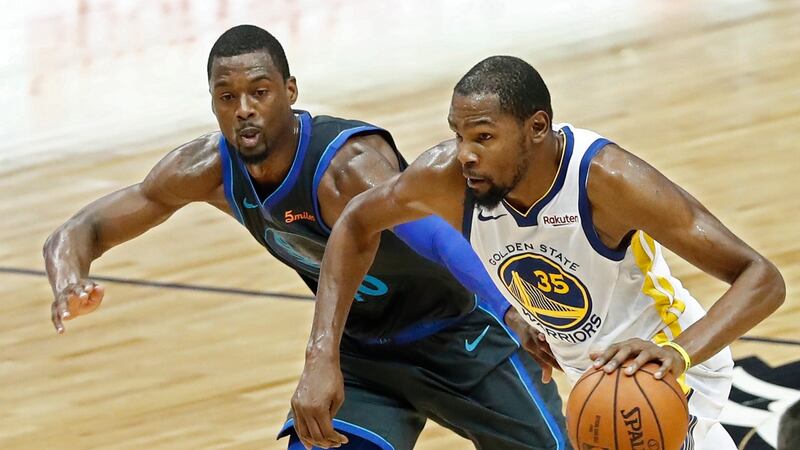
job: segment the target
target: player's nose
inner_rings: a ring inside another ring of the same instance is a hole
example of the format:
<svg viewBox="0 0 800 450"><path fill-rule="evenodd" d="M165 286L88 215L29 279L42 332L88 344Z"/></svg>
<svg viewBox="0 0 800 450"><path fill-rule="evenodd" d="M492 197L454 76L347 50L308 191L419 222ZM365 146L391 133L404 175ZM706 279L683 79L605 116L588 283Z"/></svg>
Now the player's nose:
<svg viewBox="0 0 800 450"><path fill-rule="evenodd" d="M458 150L457 157L463 168L464 167L468 167L476 165L478 162L478 156L475 152L470 149L470 146L466 145L459 145Z"/></svg>
<svg viewBox="0 0 800 450"><path fill-rule="evenodd" d="M242 120L246 120L252 118L255 114L255 110L247 95L243 95L240 99L239 104L236 111L236 115L238 119Z"/></svg>

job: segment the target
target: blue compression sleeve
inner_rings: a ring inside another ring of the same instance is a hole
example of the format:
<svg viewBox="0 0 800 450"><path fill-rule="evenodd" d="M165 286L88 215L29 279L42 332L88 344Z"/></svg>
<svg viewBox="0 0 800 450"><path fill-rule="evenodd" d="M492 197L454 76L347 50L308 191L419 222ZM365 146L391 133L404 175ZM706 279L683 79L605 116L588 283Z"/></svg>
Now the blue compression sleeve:
<svg viewBox="0 0 800 450"><path fill-rule="evenodd" d="M396 226L393 232L403 241L419 254L430 260L446 267L460 283L478 296L481 304L504 323L504 317L510 305L497 289L468 241L456 230L445 221L437 216L430 216L416 221Z"/></svg>

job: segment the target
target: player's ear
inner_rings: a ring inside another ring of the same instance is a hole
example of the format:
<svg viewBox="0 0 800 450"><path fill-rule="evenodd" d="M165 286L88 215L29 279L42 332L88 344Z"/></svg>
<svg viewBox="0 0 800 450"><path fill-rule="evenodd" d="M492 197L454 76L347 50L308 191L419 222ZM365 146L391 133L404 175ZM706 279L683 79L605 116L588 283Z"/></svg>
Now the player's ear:
<svg viewBox="0 0 800 450"><path fill-rule="evenodd" d="M548 135L552 127L550 118L545 111L541 110L537 111L526 120L524 126L525 130L529 133L531 141L535 144L541 143Z"/></svg>
<svg viewBox="0 0 800 450"><path fill-rule="evenodd" d="M287 91L287 95L289 99L290 105L294 105L298 97L298 89L295 77L290 75L285 82L286 89Z"/></svg>

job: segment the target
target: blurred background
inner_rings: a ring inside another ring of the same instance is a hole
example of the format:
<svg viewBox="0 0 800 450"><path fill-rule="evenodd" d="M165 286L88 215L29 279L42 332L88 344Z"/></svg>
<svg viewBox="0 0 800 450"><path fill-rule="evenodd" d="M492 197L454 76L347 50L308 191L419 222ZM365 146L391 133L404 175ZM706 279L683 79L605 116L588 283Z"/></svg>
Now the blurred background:
<svg viewBox="0 0 800 450"><path fill-rule="evenodd" d="M98 313L67 323L67 334L57 337L49 321L50 289L42 271L41 245L52 230L94 198L141 180L155 163L174 146L216 129L206 78L207 55L217 36L231 26L247 22L267 29L282 42L300 90L299 109L373 122L390 130L408 159L450 135L446 120L452 86L476 62L495 53L523 57L541 72L552 93L555 121L593 129L639 155L696 196L732 230L778 265L789 289L785 306L732 347L739 366L724 421L744 450L774 448L779 414L800 396L800 316L794 286L800 279L800 232L798 228L800 155L800 1L784 0L528 1L200 0L1 2L0 8L0 180L0 281L7 292L0 332L0 440L1 449L280 449L286 444L275 440L300 371L313 308L301 279L272 259L238 224L206 205L191 205L145 236L109 252L92 267L92 274L106 280L107 298ZM711 305L726 286L672 257L674 270L705 305ZM470 449L469 443L430 422L418 444L419 449Z"/></svg>

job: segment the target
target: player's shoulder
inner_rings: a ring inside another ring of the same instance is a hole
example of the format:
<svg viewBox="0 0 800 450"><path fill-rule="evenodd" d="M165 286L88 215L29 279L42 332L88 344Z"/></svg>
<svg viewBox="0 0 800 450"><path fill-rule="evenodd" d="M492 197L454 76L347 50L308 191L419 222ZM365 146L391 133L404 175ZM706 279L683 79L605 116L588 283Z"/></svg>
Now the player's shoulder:
<svg viewBox="0 0 800 450"><path fill-rule="evenodd" d="M455 139L450 139L441 142L424 151L412 164L410 169L426 174L435 175L451 175L455 173L460 177L461 175L461 166L458 160L458 150Z"/></svg>
<svg viewBox="0 0 800 450"><path fill-rule="evenodd" d="M350 122L350 120L339 117L327 115L314 115L311 119L312 125L315 129L340 128L344 126L348 122Z"/></svg>
<svg viewBox="0 0 800 450"><path fill-rule="evenodd" d="M646 165L646 163L635 155L613 142L608 142L601 148L592 159L589 165L589 182L595 184L591 181L593 178L601 183L607 183L612 182L617 183L621 181L642 165Z"/></svg>
<svg viewBox="0 0 800 450"><path fill-rule="evenodd" d="M396 192L399 199L406 202L416 202L418 196L423 196L429 199L431 204L436 203L446 205L455 199L460 205L466 188L461 165L458 159L458 151L455 139L451 139L437 144L423 152L404 172L397 182ZM443 208L432 208L437 211Z"/></svg>
<svg viewBox="0 0 800 450"><path fill-rule="evenodd" d="M342 139L348 141L370 129L381 131L388 135L388 132L370 123L359 120L338 117L326 115L318 115L311 118L311 136L312 142L316 142L327 147L329 144Z"/></svg>
<svg viewBox="0 0 800 450"><path fill-rule="evenodd" d="M334 144L338 146L336 153L329 166L328 173L333 174L338 179L349 179L354 177L369 176L370 169L376 165L385 165L399 171L400 165L393 140L389 132L377 126L363 121L321 115L313 117L313 132L316 137L324 137L324 145L329 146Z"/></svg>
<svg viewBox="0 0 800 450"><path fill-rule="evenodd" d="M595 172L610 175L618 174L624 167L626 162L633 155L625 150L614 142L609 142L601 147L592 158L589 169L593 175Z"/></svg>
<svg viewBox="0 0 800 450"><path fill-rule="evenodd" d="M204 201L222 182L221 157L219 151L220 132L213 132L198 137L179 146L171 151L153 168L144 181L144 188L151 190L170 192L174 197L197 201Z"/></svg>
<svg viewBox="0 0 800 450"><path fill-rule="evenodd" d="M653 175L658 172L645 161L629 151L614 143L609 142L600 149L590 162L586 184L588 197L593 206L606 202L618 205L623 203L625 199L637 197L641 190L652 183Z"/></svg>
<svg viewBox="0 0 800 450"><path fill-rule="evenodd" d="M174 171L178 174L185 175L193 175L210 171L220 170L221 162L221 158L219 150L219 144L221 133L218 131L205 134L183 144L177 147L166 155L163 161L169 164Z"/></svg>

